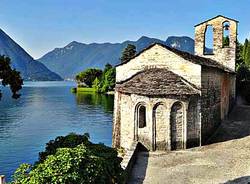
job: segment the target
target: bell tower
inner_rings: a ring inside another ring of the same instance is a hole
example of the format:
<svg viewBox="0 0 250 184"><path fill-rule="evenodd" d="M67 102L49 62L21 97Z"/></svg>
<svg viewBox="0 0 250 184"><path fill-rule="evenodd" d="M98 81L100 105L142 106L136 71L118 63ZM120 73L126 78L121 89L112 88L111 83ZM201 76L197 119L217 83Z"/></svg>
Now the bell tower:
<svg viewBox="0 0 250 184"><path fill-rule="evenodd" d="M203 22L195 26L195 55L215 60L231 70L235 71L236 54L237 38L238 21L236 20L219 15L213 18ZM212 37L210 45L212 45L212 48L207 48L206 46L209 41L207 39L207 32L211 27Z"/></svg>

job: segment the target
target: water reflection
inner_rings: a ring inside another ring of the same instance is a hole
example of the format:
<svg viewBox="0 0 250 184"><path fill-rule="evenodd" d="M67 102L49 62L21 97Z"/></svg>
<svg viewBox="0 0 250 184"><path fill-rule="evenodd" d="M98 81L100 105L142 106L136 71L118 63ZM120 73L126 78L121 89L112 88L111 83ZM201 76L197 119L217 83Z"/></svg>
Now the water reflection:
<svg viewBox="0 0 250 184"><path fill-rule="evenodd" d="M114 96L112 95L102 95L97 93L89 92L81 92L76 94L76 98L77 104L81 106L83 105L85 107L84 105L88 105L101 106L104 110L104 112L109 113L113 113L114 101Z"/></svg>
<svg viewBox="0 0 250 184"><path fill-rule="evenodd" d="M46 143L50 140L60 135L65 135L71 132L75 132L81 134L88 132L93 142L102 142L107 145L111 145L112 139L112 130L113 96L96 94L94 93L80 93L76 95L70 92L70 88L75 85L74 83L62 82L29 82L31 83L26 83L21 92L22 94L21 98L17 100L13 100L8 89L7 88L3 89L3 97L0 103L0 175L6 175L9 182L11 176L17 167L22 163L33 163L37 160L39 152L43 150Z"/></svg>

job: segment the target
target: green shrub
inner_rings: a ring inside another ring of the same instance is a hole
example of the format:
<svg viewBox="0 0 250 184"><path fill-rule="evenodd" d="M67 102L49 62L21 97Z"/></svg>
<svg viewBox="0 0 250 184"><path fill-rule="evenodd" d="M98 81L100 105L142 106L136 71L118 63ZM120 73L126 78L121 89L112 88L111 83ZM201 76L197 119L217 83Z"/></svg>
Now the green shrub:
<svg viewBox="0 0 250 184"><path fill-rule="evenodd" d="M12 184L79 184L83 184L87 183L92 184L102 184L123 183L123 170L120 165L122 159L117 156L117 151L114 149L101 144L94 144L90 142L88 134L82 135L72 134L63 137L61 136L47 143L45 151L39 154L39 161L34 166L27 164L22 164L16 171L14 175Z"/></svg>

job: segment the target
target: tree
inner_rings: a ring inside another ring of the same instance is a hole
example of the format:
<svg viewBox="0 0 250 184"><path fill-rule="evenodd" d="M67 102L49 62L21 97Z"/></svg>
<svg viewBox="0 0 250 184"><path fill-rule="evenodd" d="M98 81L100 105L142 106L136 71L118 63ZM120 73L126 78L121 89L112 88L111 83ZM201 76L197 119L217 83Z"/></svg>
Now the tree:
<svg viewBox="0 0 250 184"><path fill-rule="evenodd" d="M110 64L108 62L105 66L103 73L105 73L109 70L113 68L114 67Z"/></svg>
<svg viewBox="0 0 250 184"><path fill-rule="evenodd" d="M250 43L248 40L247 45L243 46L245 47L245 54L244 61L246 65L250 66Z"/></svg>
<svg viewBox="0 0 250 184"><path fill-rule="evenodd" d="M121 58L120 57L121 63L123 63L127 61L134 57L136 53L136 46L132 45L133 44L128 44L126 48L123 50Z"/></svg>
<svg viewBox="0 0 250 184"><path fill-rule="evenodd" d="M115 68L111 68L105 72L104 75L103 81L102 84L101 92L104 92L102 93L113 90L115 86L115 79L116 73Z"/></svg>
<svg viewBox="0 0 250 184"><path fill-rule="evenodd" d="M94 144L89 141L87 135L82 135L72 134L69 136L63 137L59 137L54 140L47 146L45 151L46 155L41 161L33 166L28 164L22 164L16 171L13 178L12 184L59 184L71 184L75 183L80 184L91 183L89 184L102 183L122 183L123 179L123 170L120 165L122 159L117 156L118 154L116 150L112 148L106 146L102 144Z"/></svg>
<svg viewBox="0 0 250 184"><path fill-rule="evenodd" d="M238 41L236 43L236 67L238 67L243 63L244 63L243 49L244 49L242 44Z"/></svg>
<svg viewBox="0 0 250 184"><path fill-rule="evenodd" d="M10 63L11 61L9 57L1 56L0 57L0 77L2 85L5 86L9 85L10 88L12 92L12 96L15 100L16 99L20 97L20 94L16 93L21 89L22 89L23 80L20 75L20 72L16 71L16 70L11 68ZM0 99L2 95L0 92Z"/></svg>
<svg viewBox="0 0 250 184"><path fill-rule="evenodd" d="M244 46L243 44L242 56L245 61L246 55L246 54L248 47L248 39L245 39Z"/></svg>
<svg viewBox="0 0 250 184"><path fill-rule="evenodd" d="M99 79L97 78L96 78L93 83L92 87L94 88L95 92L100 92L100 89L102 85Z"/></svg>
<svg viewBox="0 0 250 184"><path fill-rule="evenodd" d="M230 45L230 41L229 36L225 36L224 38L223 36L223 47L228 47Z"/></svg>
<svg viewBox="0 0 250 184"><path fill-rule="evenodd" d="M90 68L86 70L77 74L75 78L79 86L81 85L85 85L89 87L91 87L96 77L98 78L102 76L102 70L94 68Z"/></svg>

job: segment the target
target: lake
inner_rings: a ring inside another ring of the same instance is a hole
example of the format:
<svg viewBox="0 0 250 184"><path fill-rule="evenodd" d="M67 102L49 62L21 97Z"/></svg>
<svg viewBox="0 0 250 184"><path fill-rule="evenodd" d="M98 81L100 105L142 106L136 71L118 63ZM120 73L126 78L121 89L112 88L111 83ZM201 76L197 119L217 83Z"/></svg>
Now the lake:
<svg viewBox="0 0 250 184"><path fill-rule="evenodd" d="M9 89L0 87L3 93L3 96L0 102L0 175L6 175L8 181L10 181L11 176L17 167L22 163L34 163L38 158L38 153L44 149L47 142L52 139L60 135L67 135L68 133L75 132L80 134L89 133L92 142L98 143L100 142L110 146L112 141L112 130L113 96L107 95L100 95L92 93L86 93L72 94L70 91L71 87L77 85L73 82L25 82L25 83L21 92L22 95L20 99L16 100L12 99Z"/></svg>

